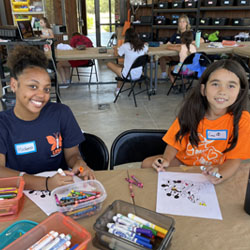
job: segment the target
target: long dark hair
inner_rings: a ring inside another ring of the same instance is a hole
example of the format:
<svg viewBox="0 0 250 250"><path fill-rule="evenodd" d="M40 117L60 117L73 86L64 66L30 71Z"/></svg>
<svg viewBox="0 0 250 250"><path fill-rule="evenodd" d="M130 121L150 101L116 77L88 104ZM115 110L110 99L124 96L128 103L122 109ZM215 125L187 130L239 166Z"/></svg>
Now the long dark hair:
<svg viewBox="0 0 250 250"><path fill-rule="evenodd" d="M125 43L127 42L131 44L131 49L134 49L135 51L139 51L143 49L144 45L144 42L140 40L140 39L137 32L134 32L136 31L132 28L130 28L126 30L125 35Z"/></svg>
<svg viewBox="0 0 250 250"><path fill-rule="evenodd" d="M41 20L43 20L45 24L47 29L51 29L50 23L49 22L47 18L46 17L42 17Z"/></svg>
<svg viewBox="0 0 250 250"><path fill-rule="evenodd" d="M209 107L209 104L206 97L201 94L201 84L204 84L206 89L206 84L208 80L210 75L215 71L219 69L225 69L235 74L239 78L240 82L240 90L238 96L236 100L232 105L227 108L227 113L233 114L233 133L229 141L230 146L222 153L225 153L233 149L237 145L238 135L239 121L241 117L243 111L246 110L248 91L248 82L245 71L239 63L229 59L224 60L220 60L211 64L204 72L199 81L199 84L193 88L189 96L185 99L179 112L178 117L180 128L176 135L176 141L181 141L186 134L190 133L189 138L191 145L197 147L200 140L197 131L198 126L200 122L204 117Z"/></svg>
<svg viewBox="0 0 250 250"><path fill-rule="evenodd" d="M193 40L193 32L191 31L186 31L182 33L181 36L181 43L186 45L187 48L189 53L187 54L191 54L190 49L190 44L192 44Z"/></svg>

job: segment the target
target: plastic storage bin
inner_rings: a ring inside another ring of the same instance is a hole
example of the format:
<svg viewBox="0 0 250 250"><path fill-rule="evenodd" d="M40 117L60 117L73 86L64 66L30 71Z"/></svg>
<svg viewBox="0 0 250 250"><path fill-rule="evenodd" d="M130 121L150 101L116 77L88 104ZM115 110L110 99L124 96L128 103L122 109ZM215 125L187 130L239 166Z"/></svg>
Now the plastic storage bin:
<svg viewBox="0 0 250 250"><path fill-rule="evenodd" d="M100 217L98 217L94 225L94 228L96 232L96 241L97 242L93 241L94 246L99 244L102 245L106 249L118 249L139 250L137 249L145 250L145 248L132 242L126 240L122 238L116 236L108 232L107 223L113 222L112 218L118 213L122 214L127 216L128 213L136 213L140 217L151 222L168 230L168 232L165 237L165 238L161 240L156 242L154 249L161 250L166 249L170 242L172 238L174 230L174 219L170 217L149 210L138 206L133 207L133 204L125 202L126 201L117 200L112 203Z"/></svg>
<svg viewBox="0 0 250 250"><path fill-rule="evenodd" d="M219 2L220 6L232 6L234 4L234 0L220 0Z"/></svg>
<svg viewBox="0 0 250 250"><path fill-rule="evenodd" d="M59 187L53 190L52 193L52 198L53 196L54 198L56 194L59 201L62 197L66 197L71 191L71 190L80 191L85 191L94 192L92 191L100 192L100 197L93 200L65 206L57 206L59 212L61 212L68 216L69 216L74 219L78 219L84 217L88 217L95 214L102 208L102 204L105 199L106 199L107 195L105 190L103 186L99 181L95 180L87 180L89 181L84 181ZM57 205L56 199L55 197L55 201Z"/></svg>
<svg viewBox="0 0 250 250"><path fill-rule="evenodd" d="M204 3L205 6L216 6L217 4L217 0L205 0Z"/></svg>
<svg viewBox="0 0 250 250"><path fill-rule="evenodd" d="M239 6L243 6L250 5L250 1L248 0L237 0L236 5Z"/></svg>
<svg viewBox="0 0 250 250"><path fill-rule="evenodd" d="M14 187L18 188L18 192L16 197L15 198L0 200L0 222L4 221L13 220L17 218L22 207L22 201L24 185L24 181L22 177L12 177L8 178L0 178L0 188Z"/></svg>
<svg viewBox="0 0 250 250"><path fill-rule="evenodd" d="M27 220L22 220L17 222L16 222L7 228L1 233L0 234L0 240L1 238L0 245L0 249L2 249L13 242L14 241L19 238L34 227L39 223Z"/></svg>
<svg viewBox="0 0 250 250"><path fill-rule="evenodd" d="M71 246L74 246L75 244L79 244L76 250L87 249L87 243L91 240L91 236L89 232L75 221L69 217L65 216L61 213L55 213L50 216L42 222L21 237L16 240L6 247L4 250L24 250L28 248L52 230L57 231L60 235L60 233L64 233L65 235L69 234L72 236L71 241Z"/></svg>

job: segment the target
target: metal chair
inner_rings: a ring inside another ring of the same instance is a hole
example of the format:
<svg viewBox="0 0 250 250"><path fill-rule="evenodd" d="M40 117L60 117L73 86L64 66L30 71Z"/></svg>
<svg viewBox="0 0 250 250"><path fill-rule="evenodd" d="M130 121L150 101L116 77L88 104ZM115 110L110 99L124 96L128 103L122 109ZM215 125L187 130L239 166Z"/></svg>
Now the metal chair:
<svg viewBox="0 0 250 250"><path fill-rule="evenodd" d="M92 134L86 133L84 133L85 139L79 146L79 149L82 156L85 161L90 168L94 170L106 170L108 169L109 159L109 153L107 147L103 141L97 136Z"/></svg>
<svg viewBox="0 0 250 250"><path fill-rule="evenodd" d="M89 60L87 65L84 65L76 67L71 67L70 80L70 85L72 81L72 77L75 76L79 77L78 78L78 81L80 81L80 76L89 76L88 86L89 85L90 85L92 77L92 74L95 74L97 84L98 82L98 75L96 66L94 58L93 60ZM85 72L79 71L79 69L88 68L90 67L90 72ZM74 74L74 69L76 69L76 74Z"/></svg>
<svg viewBox="0 0 250 250"><path fill-rule="evenodd" d="M204 52L195 52L197 53L193 53L186 57L179 70L178 73L171 72L171 74L175 76L174 82L171 85L167 93L167 95L168 95L176 84L177 80L181 80L181 85L183 92L183 96L185 96L185 92L191 88L193 81L199 79L199 75L197 74L198 68L197 71L194 67L193 73L189 74L184 74L183 69L184 65L190 65L190 66L194 63L193 59L194 61L195 56L199 56L199 60L198 65L199 68L203 68L203 71L210 63L211 65L211 60L208 58ZM187 90L186 88L186 85L184 81L184 79L187 80L188 86Z"/></svg>
<svg viewBox="0 0 250 250"><path fill-rule="evenodd" d="M148 129L133 129L124 132L117 136L113 143L112 142L110 157L110 170L113 170L115 166L127 163L134 162L142 162L146 158L154 155L163 154L166 147L166 143L161 139L168 130Z"/></svg>
<svg viewBox="0 0 250 250"><path fill-rule="evenodd" d="M148 99L150 100L149 88L148 87L149 83L149 79L146 75L146 67L145 67L148 61L148 55L141 55L143 56L139 56L133 63L126 77L125 78L119 77L114 78L118 81L119 81L123 82L121 87L118 93L115 98L114 102L115 104L117 100L120 94L120 93L130 90L129 94L127 95L130 96L132 92L133 96L135 107L137 107L136 97L135 96L145 91L147 91ZM135 80L132 80L131 74L131 70L138 67L143 67L143 70L144 74L142 74L140 78ZM135 93L134 88L137 82L138 83L143 83L141 82L145 82L146 88L146 89L138 91L140 92ZM131 86L132 87L127 88L123 90L124 86L126 82L129 82Z"/></svg>

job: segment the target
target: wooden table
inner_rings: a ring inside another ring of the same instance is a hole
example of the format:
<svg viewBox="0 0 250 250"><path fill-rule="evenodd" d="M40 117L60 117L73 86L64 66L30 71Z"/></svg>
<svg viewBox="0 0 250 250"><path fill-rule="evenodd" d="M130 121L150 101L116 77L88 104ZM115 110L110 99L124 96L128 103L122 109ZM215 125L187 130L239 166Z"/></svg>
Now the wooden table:
<svg viewBox="0 0 250 250"><path fill-rule="evenodd" d="M245 46L243 47L235 47L233 50L233 54L235 54L242 57L250 58L250 48L249 46Z"/></svg>
<svg viewBox="0 0 250 250"><path fill-rule="evenodd" d="M249 249L250 235L250 216L243 210L249 167L247 164L243 164L235 176L219 185L216 185L216 191L222 214L223 220L204 219L200 218L180 216L167 215L174 218L176 231L174 232L170 250L191 250L195 249L210 250ZM123 200L131 203L127 182L123 179L128 176L126 170L115 170L111 171L100 171L96 172L96 177L105 187L107 194L107 199L104 201L102 209L98 214L91 217L78 220L77 222L87 229L93 237L95 233L93 227L96 220L107 207L115 200ZM155 211L156 207L157 177L157 173L152 169L130 169L128 174L137 176L144 184L144 189L134 188L135 198L135 203L139 206ZM47 217L32 201L25 197L24 207L17 220L32 220L37 222L41 222ZM1 231L16 221L0 222L0 231ZM181 171L181 168L171 168L171 171ZM88 249L96 249L90 242ZM198 171L191 167L189 172L196 172Z"/></svg>

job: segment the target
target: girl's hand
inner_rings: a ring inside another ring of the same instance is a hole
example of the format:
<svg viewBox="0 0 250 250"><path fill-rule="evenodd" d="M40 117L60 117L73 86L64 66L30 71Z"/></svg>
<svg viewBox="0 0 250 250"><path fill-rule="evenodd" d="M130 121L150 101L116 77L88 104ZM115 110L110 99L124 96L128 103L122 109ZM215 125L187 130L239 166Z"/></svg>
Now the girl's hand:
<svg viewBox="0 0 250 250"><path fill-rule="evenodd" d="M67 171L65 171L66 175L67 176L63 176L59 174L55 174L55 175L49 178L47 183L48 185L48 189L51 191L57 187L62 186L69 184L70 184L74 183L73 176L72 174L67 174L71 172Z"/></svg>
<svg viewBox="0 0 250 250"><path fill-rule="evenodd" d="M166 169L169 165L169 162L166 160L162 158L158 158L153 162L152 167L158 172L163 172L165 171L165 167Z"/></svg>
<svg viewBox="0 0 250 250"><path fill-rule="evenodd" d="M206 165L206 170L202 171L202 175L203 173L209 181L213 184L218 184L224 180L222 178L218 178L213 174L218 173L219 169L217 167L207 166Z"/></svg>
<svg viewBox="0 0 250 250"><path fill-rule="evenodd" d="M86 165L84 166L86 167L79 166L75 166L72 170L72 171L75 175L82 176L84 180L91 180L95 179L94 171L91 169Z"/></svg>

